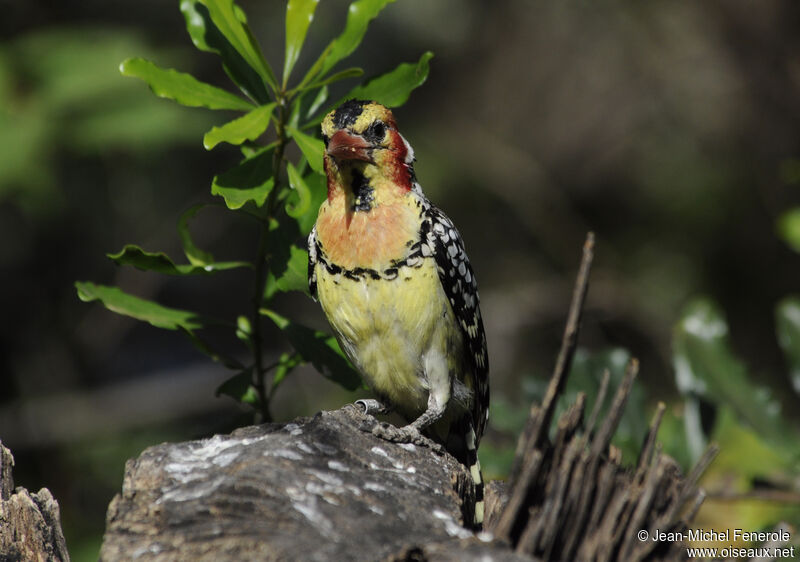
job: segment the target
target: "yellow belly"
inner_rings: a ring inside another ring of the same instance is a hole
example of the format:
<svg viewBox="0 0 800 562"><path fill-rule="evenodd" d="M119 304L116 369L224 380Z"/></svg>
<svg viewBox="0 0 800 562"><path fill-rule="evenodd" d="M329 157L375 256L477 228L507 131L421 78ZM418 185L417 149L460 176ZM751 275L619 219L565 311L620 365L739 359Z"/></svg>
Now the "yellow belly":
<svg viewBox="0 0 800 562"><path fill-rule="evenodd" d="M322 264L317 265L318 298L343 349L369 385L378 395L387 399L407 418L413 419L426 410L428 395L428 374L425 367L435 363L430 357L446 357L447 377L459 368L452 358L459 357L462 340L457 330L452 311L442 289L433 260L425 260L422 266L416 268L402 267L395 279L349 279L340 274L331 275Z"/></svg>

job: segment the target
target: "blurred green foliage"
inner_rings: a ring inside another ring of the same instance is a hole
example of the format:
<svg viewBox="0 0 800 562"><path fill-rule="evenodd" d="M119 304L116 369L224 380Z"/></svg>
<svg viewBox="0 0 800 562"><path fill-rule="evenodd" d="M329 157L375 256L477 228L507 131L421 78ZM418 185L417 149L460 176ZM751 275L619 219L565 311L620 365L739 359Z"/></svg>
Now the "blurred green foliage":
<svg viewBox="0 0 800 562"><path fill-rule="evenodd" d="M179 141L193 138L206 127L207 119L190 118L188 113L164 104L153 104L141 96L136 86L120 80L115 70L120 58L131 51L148 52L145 44L129 32L86 28L33 32L0 46L0 201L11 199L33 216L57 209L61 196L51 159L61 150L82 154L128 149L154 151Z"/></svg>
<svg viewBox="0 0 800 562"><path fill-rule="evenodd" d="M779 236L794 251L800 253L800 207L793 207L783 212L778 218L776 222L776 229ZM779 175L783 185L796 187L800 185L800 159L794 158L790 158L782 161L780 166Z"/></svg>
<svg viewBox="0 0 800 562"><path fill-rule="evenodd" d="M779 343L785 356L789 369L793 390L800 396L800 297L786 297L777 304L775 313L776 319L776 329Z"/></svg>
<svg viewBox="0 0 800 562"><path fill-rule="evenodd" d="M701 402L715 407L728 409L733 416L789 457L800 461L800 434L795 427L790 427L782 411L781 404L772 395L771 389L755 382L745 366L733 353L729 343L727 322L718 307L708 299L701 299L688 304L676 328L673 342L676 384L686 400L686 427L693 458L698 458L707 444L707 434L701 416ZM797 304L793 299L779 305L778 314L784 333L796 330L797 326L784 311ZM791 353L796 353L800 350L790 347L796 343L785 337Z"/></svg>
<svg viewBox="0 0 800 562"><path fill-rule="evenodd" d="M800 429L784 410L784 404L791 404L797 397L788 397L782 403L774 397L774 391L759 380L732 351L728 324L720 308L709 299L699 299L687 305L675 329L673 343L676 384L684 398L683 418L687 450L694 463L710 441L717 442L721 450L702 480L712 495L698 522L722 530L730 525L732 508L737 512L736 522L750 529L770 529L784 519L797 526L800 522L800 459ZM800 354L800 300L789 296L776 306L776 330L791 376L795 376L796 361ZM670 440L666 451L672 452L676 441Z"/></svg>

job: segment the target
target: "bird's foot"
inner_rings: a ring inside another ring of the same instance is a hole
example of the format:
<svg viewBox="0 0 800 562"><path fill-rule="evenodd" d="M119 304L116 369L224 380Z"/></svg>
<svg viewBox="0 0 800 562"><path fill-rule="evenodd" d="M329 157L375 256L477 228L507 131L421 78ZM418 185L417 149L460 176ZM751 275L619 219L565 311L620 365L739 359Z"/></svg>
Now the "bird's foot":
<svg viewBox="0 0 800 562"><path fill-rule="evenodd" d="M438 453L444 453L444 448L439 444L429 438L422 435L418 428L412 424L407 425L399 428L393 425L386 423L380 423L372 428L372 434L384 440L396 443L408 443L429 448Z"/></svg>

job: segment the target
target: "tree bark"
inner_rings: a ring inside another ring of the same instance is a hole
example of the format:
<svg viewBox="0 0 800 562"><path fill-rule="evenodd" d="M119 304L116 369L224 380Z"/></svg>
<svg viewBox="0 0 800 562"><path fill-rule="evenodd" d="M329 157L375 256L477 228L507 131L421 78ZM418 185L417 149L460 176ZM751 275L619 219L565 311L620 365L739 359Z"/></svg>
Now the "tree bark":
<svg viewBox="0 0 800 562"><path fill-rule="evenodd" d="M389 443L369 433L376 421L351 405L289 423L254 426L199 441L159 445L148 449L126 466L123 490L110 503L100 560L109 561L135 558L142 561L192 560L427 560L478 560L490 555L493 560L531 560L496 543L483 541L463 526L465 515L471 517L475 491L468 471L449 455L437 453L424 446Z"/></svg>
<svg viewBox="0 0 800 562"><path fill-rule="evenodd" d="M7 562L49 561L68 562L69 558L60 522L60 512L58 504L48 490L44 488L33 494L20 487L15 489L12 472L14 461L10 451L0 443L0 561Z"/></svg>

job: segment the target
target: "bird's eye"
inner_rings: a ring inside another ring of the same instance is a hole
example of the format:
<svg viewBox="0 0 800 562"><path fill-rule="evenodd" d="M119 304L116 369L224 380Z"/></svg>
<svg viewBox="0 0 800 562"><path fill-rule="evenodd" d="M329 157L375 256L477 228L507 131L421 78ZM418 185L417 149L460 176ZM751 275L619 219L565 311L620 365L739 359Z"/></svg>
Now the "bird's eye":
<svg viewBox="0 0 800 562"><path fill-rule="evenodd" d="M377 144L383 140L386 130L385 124L380 121L375 121L370 125L364 133L364 136L373 142Z"/></svg>
<svg viewBox="0 0 800 562"><path fill-rule="evenodd" d="M325 148L327 149L329 142L329 138L327 135L323 134L322 133L322 138Z"/></svg>

